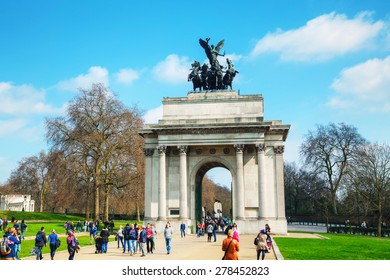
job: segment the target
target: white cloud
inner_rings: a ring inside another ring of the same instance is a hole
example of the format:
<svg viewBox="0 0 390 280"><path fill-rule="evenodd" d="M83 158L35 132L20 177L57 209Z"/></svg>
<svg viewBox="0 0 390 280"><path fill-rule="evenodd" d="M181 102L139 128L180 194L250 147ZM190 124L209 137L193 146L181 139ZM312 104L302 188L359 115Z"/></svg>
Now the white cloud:
<svg viewBox="0 0 390 280"><path fill-rule="evenodd" d="M306 25L299 28L287 31L279 30L273 33L268 34L257 43L251 54L252 57L260 55L264 53L279 53L282 60L297 61L321 61L330 59L354 51L369 47L373 40L384 26L382 21L372 22L369 12L365 12L358 15L352 19L348 19L345 15L333 13L322 15L307 22Z"/></svg>
<svg viewBox="0 0 390 280"><path fill-rule="evenodd" d="M390 112L390 56L383 59L372 59L357 65L343 70L340 74L334 81L331 86L338 94L329 101L328 105L339 108L359 108L366 111L375 111Z"/></svg>
<svg viewBox="0 0 390 280"><path fill-rule="evenodd" d="M55 108L45 102L46 91L41 89L37 89L30 85L23 85L15 86L11 83L7 82L0 82L0 97L1 103L0 110L0 114L19 115L38 114L42 114L53 113L55 114L60 113L64 110L61 108Z"/></svg>
<svg viewBox="0 0 390 280"><path fill-rule="evenodd" d="M104 84L109 87L109 73L107 69L99 66L93 66L91 67L90 67L87 74L81 74L78 76L74 78L72 78L68 80L61 81L57 84L57 88L68 91L76 91L79 89L83 89L90 88L91 84L95 83L99 83L99 82Z"/></svg>
<svg viewBox="0 0 390 280"><path fill-rule="evenodd" d="M162 105L158 107L147 111L143 117L146 124L153 124L158 123L158 120L162 119L163 113L163 107Z"/></svg>
<svg viewBox="0 0 390 280"><path fill-rule="evenodd" d="M159 63L154 67L153 72L156 78L161 81L168 83L181 83L185 82L190 71L191 63L186 56L181 58L178 56L173 54L168 56L165 60Z"/></svg>
<svg viewBox="0 0 390 280"><path fill-rule="evenodd" d="M1 137L14 134L15 133L25 127L26 123L27 123L26 120L22 119L12 119L10 120L0 120L0 137Z"/></svg>
<svg viewBox="0 0 390 280"><path fill-rule="evenodd" d="M129 85L133 83L136 80L140 78L140 74L136 70L130 69L121 69L119 72L114 74L114 76L116 79L118 83L126 84Z"/></svg>

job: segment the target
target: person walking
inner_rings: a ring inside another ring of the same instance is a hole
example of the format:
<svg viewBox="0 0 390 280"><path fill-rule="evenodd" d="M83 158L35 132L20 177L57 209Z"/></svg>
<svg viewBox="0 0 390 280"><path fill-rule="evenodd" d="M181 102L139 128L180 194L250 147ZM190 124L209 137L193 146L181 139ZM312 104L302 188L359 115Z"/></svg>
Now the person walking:
<svg viewBox="0 0 390 280"><path fill-rule="evenodd" d="M147 253L149 253L153 254L153 246L154 248L153 239L153 230L150 224L148 223L145 230L146 230L146 241L147 249Z"/></svg>
<svg viewBox="0 0 390 280"><path fill-rule="evenodd" d="M35 242L35 246L37 249L36 260L42 260L43 258L42 253L42 249L45 245L46 246L47 241L45 231L44 233L45 229L44 227L41 227L41 229L36 235Z"/></svg>
<svg viewBox="0 0 390 280"><path fill-rule="evenodd" d="M92 245L93 239L94 241L96 236L98 232L98 231L97 227L95 223L91 222L90 227L90 245Z"/></svg>
<svg viewBox="0 0 390 280"><path fill-rule="evenodd" d="M68 232L67 243L69 256L68 260L74 260L74 258L77 251L78 253L79 245L78 241L76 238L73 230L69 230Z"/></svg>
<svg viewBox="0 0 390 280"><path fill-rule="evenodd" d="M213 223L209 223L206 229L208 237L207 240L209 242L211 242L211 238L213 233L213 228L214 228L212 224Z"/></svg>
<svg viewBox="0 0 390 280"><path fill-rule="evenodd" d="M110 234L108 229L107 226L104 226L104 227L100 233L100 235L102 239L102 253L107 253L108 247L109 236Z"/></svg>
<svg viewBox="0 0 390 280"><path fill-rule="evenodd" d="M233 240L234 238L237 242L241 241L239 239L239 232L237 226L237 225L235 222L233 225L232 231L233 229Z"/></svg>
<svg viewBox="0 0 390 280"><path fill-rule="evenodd" d="M4 252L1 253L1 259L4 260L15 260L15 246L18 244L20 244L20 241L18 237L17 236L16 231L14 227L11 227L7 229L9 230L4 229L5 233L3 237L3 238L7 239L8 247L9 245L8 251Z"/></svg>
<svg viewBox="0 0 390 280"><path fill-rule="evenodd" d="M238 260L239 244L239 243L237 240L233 239L233 230L230 229L227 234L227 237L223 240L222 245L222 251L226 252L225 253L222 259L223 260Z"/></svg>
<svg viewBox="0 0 390 280"><path fill-rule="evenodd" d="M138 234L132 223L130 226L129 238L130 246L129 244L130 255L133 256L136 252L137 234Z"/></svg>
<svg viewBox="0 0 390 280"><path fill-rule="evenodd" d="M55 229L52 229L52 231L50 235L48 237L48 241L50 248L50 254L51 260L54 260L54 258L56 251L58 245L59 239L57 234L56 233Z"/></svg>
<svg viewBox="0 0 390 280"><path fill-rule="evenodd" d="M185 237L186 233L186 226L184 222L182 220L181 226L180 224L180 228L181 238Z"/></svg>
<svg viewBox="0 0 390 280"><path fill-rule="evenodd" d="M124 247L124 243L123 239L124 239L123 231L123 227L121 224L117 232L117 248L120 248L120 243L122 248Z"/></svg>
<svg viewBox="0 0 390 280"><path fill-rule="evenodd" d="M131 228L129 224L127 223L122 232L124 237L123 253L127 252L126 251L126 246L129 253L130 251L130 230Z"/></svg>
<svg viewBox="0 0 390 280"><path fill-rule="evenodd" d="M217 236L218 224L214 221L212 221L213 229L213 234L214 242L218 241L217 240Z"/></svg>
<svg viewBox="0 0 390 280"><path fill-rule="evenodd" d="M269 253L269 249L267 245L267 237L266 230L262 229L258 235L258 243L256 247L257 255L257 260L259 260L261 253L262 259L263 261L265 257L265 253Z"/></svg>
<svg viewBox="0 0 390 280"><path fill-rule="evenodd" d="M20 228L21 230L21 240L24 240L25 238L25 232L26 232L28 227L24 220L24 218L21 222Z"/></svg>
<svg viewBox="0 0 390 280"><path fill-rule="evenodd" d="M272 246L271 230L270 226L268 225L270 224L265 224L265 230L267 237L266 241L267 241L268 250L271 250Z"/></svg>
<svg viewBox="0 0 390 280"><path fill-rule="evenodd" d="M167 254L169 255L171 251L171 244L173 232L171 226L169 222L167 222L164 231L164 236L166 244Z"/></svg>
<svg viewBox="0 0 390 280"><path fill-rule="evenodd" d="M146 229L144 225L143 225L139 235L139 240L141 252L141 257L144 257L145 255L145 243L147 242L146 233Z"/></svg>

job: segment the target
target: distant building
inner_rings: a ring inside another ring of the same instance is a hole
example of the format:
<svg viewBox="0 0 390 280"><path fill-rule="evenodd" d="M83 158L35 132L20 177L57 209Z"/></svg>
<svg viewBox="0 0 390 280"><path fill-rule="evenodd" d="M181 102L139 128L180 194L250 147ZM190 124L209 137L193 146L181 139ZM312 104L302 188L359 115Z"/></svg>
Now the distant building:
<svg viewBox="0 0 390 280"><path fill-rule="evenodd" d="M34 211L35 201L31 199L31 195L1 195L0 198L0 210L4 210L19 211L33 212Z"/></svg>

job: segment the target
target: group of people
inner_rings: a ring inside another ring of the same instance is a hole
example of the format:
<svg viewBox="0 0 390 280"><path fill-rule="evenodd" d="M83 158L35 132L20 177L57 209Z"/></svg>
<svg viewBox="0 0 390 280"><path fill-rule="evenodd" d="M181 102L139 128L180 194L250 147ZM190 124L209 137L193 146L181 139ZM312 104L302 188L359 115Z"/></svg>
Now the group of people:
<svg viewBox="0 0 390 280"><path fill-rule="evenodd" d="M153 254L153 250L155 249L155 234L157 233L154 224L149 224L140 226L137 224L131 224L127 223L125 227L121 225L118 230L116 235L117 245L118 248L123 248L123 253L126 253L126 250L132 256L138 253L143 257L147 254ZM144 250L146 245L146 251Z"/></svg>
<svg viewBox="0 0 390 280"><path fill-rule="evenodd" d="M239 241L237 225L233 224L233 227L227 229L227 237L223 240L222 245L222 251L225 252L222 260L238 260L238 253L240 249L239 245ZM254 243L256 246L257 260L260 260L260 254L263 261L265 258L265 254L270 252L272 244L271 234L271 230L270 225L266 224L264 229L261 229L259 233L256 237Z"/></svg>
<svg viewBox="0 0 390 280"><path fill-rule="evenodd" d="M121 225L116 233L117 247L122 249L124 253L128 252L132 256L139 253L142 258L148 254L152 254L155 249L155 237L157 233L154 224L139 225L127 223L125 227ZM27 229L27 225L24 220L20 223L15 219L13 226L9 227L5 230L4 238L7 238L10 250L5 254L2 253L2 259L7 260L19 259L18 255L24 234L22 236L22 228L24 233ZM53 261L57 250L61 244L59 237L55 229L52 229L50 234L46 237L45 227L41 227L40 231L35 235L35 246L31 252L36 255L36 260L43 260L42 250L44 246L50 245L50 257ZM225 230L226 237L222 242L223 260L237 260L239 249L239 232L236 224L231 222L227 226ZM94 242L96 247L95 253L107 253L110 233L108 228L105 224L99 233L97 224L90 221L87 225L90 235L90 243ZM272 245L271 230L267 223L264 229L261 229L255 240L257 255L257 260L265 258L265 254L270 251ZM66 231L66 244L69 255L69 260L73 260L76 254L80 249L79 243L75 234L75 229L72 222L66 222L64 226ZM213 236L216 243L216 234L217 230L222 228L213 219L207 220L207 226L198 223L197 230L198 238L202 230L207 231L207 242L211 242ZM163 231L167 255L171 254L173 230L169 222L167 222ZM186 226L183 221L180 225L181 238L185 237L186 231ZM4 230L4 219L2 219L2 225Z"/></svg>
<svg viewBox="0 0 390 280"><path fill-rule="evenodd" d="M11 222L12 226L9 226L9 222L7 218L8 217L0 218L0 231L3 230L4 232L3 241L7 243L9 250L5 250L5 252L2 252L2 259L15 259L19 260L19 254L21 250L21 242L25 239L24 235L27 230L27 225L23 219L21 222L14 218L13 216Z"/></svg>
<svg viewBox="0 0 390 280"><path fill-rule="evenodd" d="M117 242L117 248L121 248L123 253L129 253L131 257L139 253L141 257L145 257L147 253L148 254L152 254L155 249L155 237L157 233L156 226L152 223L148 223L144 225L139 226L137 223L133 224L127 223L124 228L121 224L116 234L115 238ZM167 253L169 255L171 252L171 244L173 232L172 228L169 222L167 222L164 229L164 236ZM181 228L182 233L185 237L185 225L186 224L182 223ZM96 242L96 253L100 253L99 242ZM103 253L107 252L107 246L103 245L101 251ZM98 236L95 240L99 240Z"/></svg>

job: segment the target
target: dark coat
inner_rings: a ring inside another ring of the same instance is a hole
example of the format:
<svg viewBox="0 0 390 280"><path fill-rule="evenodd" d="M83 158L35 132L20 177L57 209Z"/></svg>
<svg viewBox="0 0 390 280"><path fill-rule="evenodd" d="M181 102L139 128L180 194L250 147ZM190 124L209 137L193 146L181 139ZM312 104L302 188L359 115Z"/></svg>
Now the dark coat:
<svg viewBox="0 0 390 280"><path fill-rule="evenodd" d="M110 233L109 232L107 228L103 228L100 234L100 235L102 238L102 243L108 243Z"/></svg>

